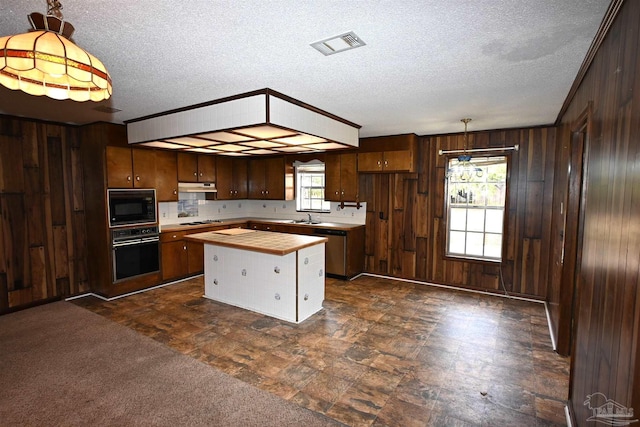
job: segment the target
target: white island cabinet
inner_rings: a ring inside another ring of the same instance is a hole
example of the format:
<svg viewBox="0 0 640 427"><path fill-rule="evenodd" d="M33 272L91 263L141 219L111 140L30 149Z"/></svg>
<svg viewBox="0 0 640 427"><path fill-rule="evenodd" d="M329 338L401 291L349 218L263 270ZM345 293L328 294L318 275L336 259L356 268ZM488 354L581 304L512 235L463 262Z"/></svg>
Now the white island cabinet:
<svg viewBox="0 0 640 427"><path fill-rule="evenodd" d="M325 244L327 238L242 229L230 229L189 235L187 239L204 242L205 270L205 297L294 323L300 323L321 309L324 298L325 272Z"/></svg>

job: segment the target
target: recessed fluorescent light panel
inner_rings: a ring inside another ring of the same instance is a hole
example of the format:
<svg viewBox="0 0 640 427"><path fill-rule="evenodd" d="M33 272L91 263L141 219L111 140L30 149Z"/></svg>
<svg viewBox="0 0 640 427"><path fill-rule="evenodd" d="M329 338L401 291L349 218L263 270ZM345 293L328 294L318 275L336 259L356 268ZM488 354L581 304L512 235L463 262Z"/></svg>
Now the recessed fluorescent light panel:
<svg viewBox="0 0 640 427"><path fill-rule="evenodd" d="M326 56L352 49L366 45L364 41L352 31L345 33L312 43L311 46Z"/></svg>

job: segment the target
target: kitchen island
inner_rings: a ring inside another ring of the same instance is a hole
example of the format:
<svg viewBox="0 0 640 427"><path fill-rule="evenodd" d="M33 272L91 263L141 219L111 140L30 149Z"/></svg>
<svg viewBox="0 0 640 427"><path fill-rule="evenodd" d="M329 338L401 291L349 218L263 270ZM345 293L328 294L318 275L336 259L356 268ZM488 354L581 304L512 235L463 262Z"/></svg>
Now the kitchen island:
<svg viewBox="0 0 640 427"><path fill-rule="evenodd" d="M300 323L321 309L324 298L325 272L325 245L327 238L321 237L235 228L187 235L184 239L204 243L205 292L204 297L291 322Z"/></svg>

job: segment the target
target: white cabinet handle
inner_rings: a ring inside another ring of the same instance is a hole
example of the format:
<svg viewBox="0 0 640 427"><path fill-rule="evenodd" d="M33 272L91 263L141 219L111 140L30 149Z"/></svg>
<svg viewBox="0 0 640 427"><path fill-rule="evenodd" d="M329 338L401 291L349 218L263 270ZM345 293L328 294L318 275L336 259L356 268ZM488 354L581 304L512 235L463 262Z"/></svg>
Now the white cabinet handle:
<svg viewBox="0 0 640 427"><path fill-rule="evenodd" d="M214 285L218 285L218 280L216 279L213 280Z"/></svg>
<svg viewBox="0 0 640 427"><path fill-rule="evenodd" d="M280 268L276 266L274 269L274 272L277 274L281 273L280 272Z"/></svg>
<svg viewBox="0 0 640 427"><path fill-rule="evenodd" d="M216 255L214 255L213 258L214 261L218 261L218 256Z"/></svg>
<svg viewBox="0 0 640 427"><path fill-rule="evenodd" d="M247 274L247 273L246 269L242 269L241 274L243 275L241 276L246 276Z"/></svg>
<svg viewBox="0 0 640 427"><path fill-rule="evenodd" d="M306 302L309 298L309 295L307 294L304 295L304 299Z"/></svg>
<svg viewBox="0 0 640 427"><path fill-rule="evenodd" d="M281 299L280 294L276 293L275 295L275 299L278 300L280 300Z"/></svg>
<svg viewBox="0 0 640 427"><path fill-rule="evenodd" d="M309 258L307 257L306 258L305 256L304 263L306 266L309 262Z"/></svg>
<svg viewBox="0 0 640 427"><path fill-rule="evenodd" d="M136 181L140 181L140 176L136 176Z"/></svg>

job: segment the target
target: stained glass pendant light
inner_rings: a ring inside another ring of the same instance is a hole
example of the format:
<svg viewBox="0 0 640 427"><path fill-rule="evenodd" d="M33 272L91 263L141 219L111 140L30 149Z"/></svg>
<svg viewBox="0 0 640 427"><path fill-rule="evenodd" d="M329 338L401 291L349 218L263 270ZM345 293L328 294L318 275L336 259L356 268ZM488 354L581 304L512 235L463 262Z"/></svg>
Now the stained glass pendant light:
<svg viewBox="0 0 640 427"><path fill-rule="evenodd" d="M449 169L446 175L447 178L453 178L459 181L468 181L474 177L474 175L478 177L482 177L483 173L482 169L473 164L472 157L467 150L468 150L468 144L467 125L473 119L469 118L464 118L459 121L463 122L465 127L464 132L464 146L463 153L458 156L456 161L452 161Z"/></svg>
<svg viewBox="0 0 640 427"><path fill-rule="evenodd" d="M48 8L47 16L36 12L29 14L29 20L33 28L30 32L17 35L0 37L0 84L12 90L21 90L31 95L44 96L59 100L70 99L76 101L101 101L110 97L112 93L112 84L110 75L101 61L69 40L74 30L73 25L63 19L60 2L55 0L47 0Z"/></svg>

